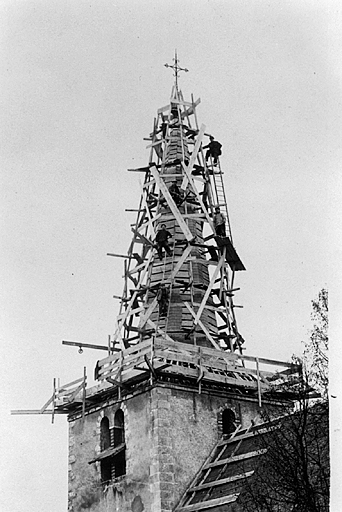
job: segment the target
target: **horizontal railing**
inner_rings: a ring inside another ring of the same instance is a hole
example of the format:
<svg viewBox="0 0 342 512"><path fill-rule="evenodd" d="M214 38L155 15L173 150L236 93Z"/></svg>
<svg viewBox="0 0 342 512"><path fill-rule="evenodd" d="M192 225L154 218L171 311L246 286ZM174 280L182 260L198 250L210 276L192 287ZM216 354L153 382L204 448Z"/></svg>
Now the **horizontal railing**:
<svg viewBox="0 0 342 512"><path fill-rule="evenodd" d="M121 384L148 371L158 370L164 373L176 374L194 378L198 381L207 380L251 388L258 388L261 392L271 387L270 378L274 378L276 370L266 370L260 367L267 366L286 368L293 372L299 371L299 366L290 363L221 351L214 349L166 340L161 337L147 340L121 352L102 359L98 364L98 380ZM252 362L253 367L246 367L246 362L249 366Z"/></svg>

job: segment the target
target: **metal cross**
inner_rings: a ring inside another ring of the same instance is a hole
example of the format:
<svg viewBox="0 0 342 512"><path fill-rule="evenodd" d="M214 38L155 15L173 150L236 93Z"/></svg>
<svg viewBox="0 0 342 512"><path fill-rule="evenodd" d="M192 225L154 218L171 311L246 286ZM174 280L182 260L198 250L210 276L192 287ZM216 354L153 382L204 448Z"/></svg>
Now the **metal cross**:
<svg viewBox="0 0 342 512"><path fill-rule="evenodd" d="M174 71L175 83L177 91L178 89L178 76L180 71L184 71L186 72L190 71L186 68L181 68L179 65L179 61L177 55L177 50L175 50L175 58L173 59L174 63L173 65L165 64L165 67L170 68L172 68Z"/></svg>

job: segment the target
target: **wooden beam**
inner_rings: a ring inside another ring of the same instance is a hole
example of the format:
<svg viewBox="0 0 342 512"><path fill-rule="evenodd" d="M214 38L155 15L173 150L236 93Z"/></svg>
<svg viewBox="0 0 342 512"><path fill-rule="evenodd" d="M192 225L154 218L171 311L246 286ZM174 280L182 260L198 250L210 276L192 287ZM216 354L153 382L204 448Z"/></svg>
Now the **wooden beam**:
<svg viewBox="0 0 342 512"><path fill-rule="evenodd" d="M210 226L213 231L215 234L215 230L212 219L211 219L205 206L204 205L201 197L197 190L196 186L192 177L188 170L187 166L183 163L182 164L184 171L187 175L188 180L191 185L193 191L196 196L197 199L206 218ZM208 239L208 237L205 238Z"/></svg>
<svg viewBox="0 0 342 512"><path fill-rule="evenodd" d="M110 253L105 254L108 256L118 257L128 259L130 259L134 256L125 255Z"/></svg>
<svg viewBox="0 0 342 512"><path fill-rule="evenodd" d="M154 179L152 179L149 181L144 183L143 185L143 189L147 189L146 190L152 185L156 183Z"/></svg>
<svg viewBox="0 0 342 512"><path fill-rule="evenodd" d="M195 102L193 102L189 108L182 113L182 119L186 116L192 115L195 111L195 108L200 104L201 100L199 97Z"/></svg>
<svg viewBox="0 0 342 512"><path fill-rule="evenodd" d="M139 313L145 309L143 308L145 307L141 306L140 307L133 309L130 310L129 314L125 315L125 313L119 314L117 317L118 320L121 320L124 316L126 321L130 316L131 316Z"/></svg>
<svg viewBox="0 0 342 512"><path fill-rule="evenodd" d="M193 487L192 487L187 491L189 492L202 491L200 490L207 489L221 485L232 482L247 478L253 474L255 470L252 470L247 472L238 474L233 476L218 480L213 481Z"/></svg>
<svg viewBox="0 0 342 512"><path fill-rule="evenodd" d="M176 343L175 340L174 340L164 331L153 322L149 319L148 318L147 322L150 326L154 328L158 333L159 334L168 341L174 343Z"/></svg>
<svg viewBox="0 0 342 512"><path fill-rule="evenodd" d="M262 402L261 395L260 375L259 360L260 359L256 358L256 367L257 379L258 397L258 404L261 409Z"/></svg>
<svg viewBox="0 0 342 512"><path fill-rule="evenodd" d="M191 173L199 151L206 126L202 124L200 128L199 132L197 136L195 145L188 164L186 176L184 176L183 181L181 187L185 191L189 180L188 179L187 175Z"/></svg>
<svg viewBox="0 0 342 512"><path fill-rule="evenodd" d="M152 363L149 359L145 353L144 358L144 359L149 369L149 370L152 374L154 378L156 377L156 373Z"/></svg>
<svg viewBox="0 0 342 512"><path fill-rule="evenodd" d="M140 317L140 321L141 329L143 329L147 321L151 315L155 308L158 301L156 296L154 299L143 315Z"/></svg>
<svg viewBox="0 0 342 512"><path fill-rule="evenodd" d="M82 377L75 380L61 386L57 388L57 391L60 395L60 392L65 391L67 390L65 389L76 384L81 383L79 382L83 381L83 377Z"/></svg>
<svg viewBox="0 0 342 512"><path fill-rule="evenodd" d="M209 297L210 293L212 289L215 284L215 280L221 268L224 261L224 259L222 255L215 269L214 273L207 289L203 298L200 306L196 314L196 316L193 323L197 324L202 314L204 308Z"/></svg>
<svg viewBox="0 0 342 512"><path fill-rule="evenodd" d="M132 270L128 270L127 272L127 276L130 276L135 273L138 272L144 268L145 262L142 263L138 265L134 268Z"/></svg>
<svg viewBox="0 0 342 512"><path fill-rule="evenodd" d="M209 469L210 468L233 463L243 460L245 460L259 456L267 452L267 448L263 449L256 450L240 455L231 456L231 457L210 463L209 463L204 466L203 465L203 470Z"/></svg>
<svg viewBox="0 0 342 512"><path fill-rule="evenodd" d="M155 148L157 146L162 144L163 140L161 139L156 139L156 140L147 146L146 145L146 149L148 149L152 147Z"/></svg>
<svg viewBox="0 0 342 512"><path fill-rule="evenodd" d="M68 411L63 411L58 409L53 411L45 409L42 413L40 409L31 409L29 410L11 410L10 413L12 415L30 415L49 414L68 414Z"/></svg>
<svg viewBox="0 0 342 512"><path fill-rule="evenodd" d="M82 378L82 382L71 394L71 396L67 396L68 402L71 403L76 397L79 392L83 389L84 385L83 379Z"/></svg>
<svg viewBox="0 0 342 512"><path fill-rule="evenodd" d="M270 359L262 358L258 358L260 364L268 364L276 366L280 366L289 368L293 366L294 365L290 362L284 362ZM253 356L251 356L239 355L239 359L247 361L251 361L256 362L257 357Z"/></svg>
<svg viewBox="0 0 342 512"><path fill-rule="evenodd" d="M220 347L215 341L210 334L208 330L201 321L199 318L197 322L198 323L208 339L217 350L221 351L221 349ZM184 302L184 303L194 318L196 318L196 314L188 302Z"/></svg>
<svg viewBox="0 0 342 512"><path fill-rule="evenodd" d="M170 104L169 104L165 106L160 108L157 110L157 114L161 114L170 109Z"/></svg>
<svg viewBox="0 0 342 512"><path fill-rule="evenodd" d="M51 403L52 403L54 397L53 396L49 398L49 399L43 406L40 410L40 414L43 414L44 412L50 404Z"/></svg>
<svg viewBox="0 0 342 512"><path fill-rule="evenodd" d="M155 234L154 223L161 217L161 213L158 213L153 217L150 216L149 220L139 227L137 230L139 233L145 228L150 228L151 231L153 236L155 236Z"/></svg>
<svg viewBox="0 0 342 512"><path fill-rule="evenodd" d="M84 421L85 414L86 396L87 374L86 376L86 368L84 365L83 384L82 382L83 387L82 402L82 418Z"/></svg>
<svg viewBox="0 0 342 512"><path fill-rule="evenodd" d="M80 348L87 348L101 350L108 350L108 346L106 346L91 344L80 342L75 342L62 340L62 344L65 345L72 346L76 346Z"/></svg>
<svg viewBox="0 0 342 512"><path fill-rule="evenodd" d="M155 232L153 224L153 221L150 210L147 203L147 199L145 196L147 193L144 189L140 181L141 195L141 200L144 207L146 211L149 221L148 226L148 230L149 228L152 233L154 237L155 236ZM159 213L155 216L158 217Z"/></svg>
<svg viewBox="0 0 342 512"><path fill-rule="evenodd" d="M119 381L111 377L106 377L105 380L110 383L124 389L127 389L127 386L126 386Z"/></svg>
<svg viewBox="0 0 342 512"><path fill-rule="evenodd" d="M118 321L118 326L114 335L114 341L116 341L116 335L120 335L121 340L120 340L122 343L121 330L122 326L129 315L133 304L138 294L138 292L139 291L135 291L132 295L125 312L122 317ZM153 256L153 254L151 250L150 254L147 259L144 270L140 273L140 276L137 288L139 290L140 285L141 286L149 267L149 265ZM120 325L119 323L120 320ZM126 347L121 347L124 348Z"/></svg>
<svg viewBox="0 0 342 512"><path fill-rule="evenodd" d="M171 274L167 282L172 282L174 278L175 278L182 266L185 262L189 255L190 255L192 248L191 246L188 246L184 251L181 257L178 261Z"/></svg>
<svg viewBox="0 0 342 512"><path fill-rule="evenodd" d="M154 164L150 168L152 174L156 180L167 202L179 225L185 237L189 242L194 240L195 236L191 233L179 210L171 196L167 187L164 182L160 177L157 169Z"/></svg>
<svg viewBox="0 0 342 512"><path fill-rule="evenodd" d="M146 237L140 234L136 229L132 228L131 227L131 231L134 233L135 237L139 240L134 240L137 241L141 241L141 243L146 244L152 247L154 247L153 241L152 243L147 237Z"/></svg>
<svg viewBox="0 0 342 512"><path fill-rule="evenodd" d="M231 495L214 499L208 500L191 505L187 505L182 507L177 510L177 512L193 512L197 511L211 508L226 504L235 502L240 494L231 494Z"/></svg>
<svg viewBox="0 0 342 512"><path fill-rule="evenodd" d="M104 450L94 459L93 459L87 463L91 464L93 463L104 459L105 458L114 456L126 449L126 445L125 443L121 443L121 444L115 447L110 447Z"/></svg>
<svg viewBox="0 0 342 512"><path fill-rule="evenodd" d="M140 167L142 168L131 169L127 169L127 171L132 172L148 172L149 168L150 167Z"/></svg>

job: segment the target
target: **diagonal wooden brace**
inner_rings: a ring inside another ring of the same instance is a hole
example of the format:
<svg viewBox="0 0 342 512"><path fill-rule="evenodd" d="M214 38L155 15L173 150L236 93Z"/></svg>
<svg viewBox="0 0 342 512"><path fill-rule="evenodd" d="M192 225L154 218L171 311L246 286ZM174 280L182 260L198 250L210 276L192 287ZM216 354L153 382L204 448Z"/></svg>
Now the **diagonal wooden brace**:
<svg viewBox="0 0 342 512"><path fill-rule="evenodd" d="M179 210L171 196L168 189L166 185L159 175L159 173L155 165L152 165L150 168L151 172L155 179L161 191L178 223L185 237L189 242L194 240L195 236L191 232L189 228L183 218Z"/></svg>
<svg viewBox="0 0 342 512"><path fill-rule="evenodd" d="M202 320L198 320L198 323L208 339L212 344L215 348L222 352L221 348L220 347L215 341L210 334L208 330L201 321ZM188 302L184 302L185 305L195 319L196 316L196 314L195 312L192 308Z"/></svg>
<svg viewBox="0 0 342 512"><path fill-rule="evenodd" d="M187 171L188 171L184 177L181 187L184 191L186 188L189 180L188 177L188 173L190 176L199 151L206 126L202 124L199 131L194 148L187 167Z"/></svg>
<svg viewBox="0 0 342 512"><path fill-rule="evenodd" d="M222 255L217 265L211 280L203 298L200 306L196 314L194 321L195 324L197 324L201 316L207 301L210 295L212 289L215 284L215 281L218 274L224 262L224 259Z"/></svg>

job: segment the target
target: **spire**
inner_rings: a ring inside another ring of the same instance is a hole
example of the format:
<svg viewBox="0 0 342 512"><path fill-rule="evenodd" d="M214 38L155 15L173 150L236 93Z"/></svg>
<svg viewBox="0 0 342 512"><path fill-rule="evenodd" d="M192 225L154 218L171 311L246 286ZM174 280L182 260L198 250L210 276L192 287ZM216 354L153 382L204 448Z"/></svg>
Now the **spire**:
<svg viewBox="0 0 342 512"><path fill-rule="evenodd" d="M182 71L186 72L190 71L186 68L182 68L179 66L179 62L177 54L177 50L175 48L175 55L174 60L173 58L174 63L173 65L165 64L165 67L173 69L174 73L175 81L175 86L177 93L178 91L178 80L179 72Z"/></svg>

